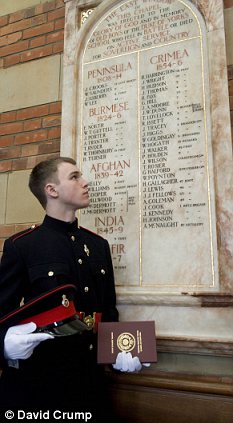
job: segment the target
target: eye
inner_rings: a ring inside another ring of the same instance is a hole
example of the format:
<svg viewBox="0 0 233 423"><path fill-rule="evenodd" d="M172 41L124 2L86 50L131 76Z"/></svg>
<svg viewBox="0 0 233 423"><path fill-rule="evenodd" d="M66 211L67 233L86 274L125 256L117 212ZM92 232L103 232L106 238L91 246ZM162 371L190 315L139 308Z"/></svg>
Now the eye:
<svg viewBox="0 0 233 423"><path fill-rule="evenodd" d="M71 177L71 179L75 180L79 180L77 179L81 178L82 174L81 172L76 172L78 173L74 173Z"/></svg>

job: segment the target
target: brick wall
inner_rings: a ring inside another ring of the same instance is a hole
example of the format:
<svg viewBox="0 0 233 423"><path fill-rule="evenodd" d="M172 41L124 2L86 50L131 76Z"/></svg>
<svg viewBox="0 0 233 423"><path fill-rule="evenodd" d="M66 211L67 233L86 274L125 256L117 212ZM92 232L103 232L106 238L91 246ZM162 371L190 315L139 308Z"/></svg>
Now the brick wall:
<svg viewBox="0 0 233 423"><path fill-rule="evenodd" d="M61 101L22 109L0 114L0 172L5 172L23 170L32 168L41 160L60 155L61 107ZM0 257L2 252L4 240L9 236L16 232L26 229L30 224L17 224L8 225L4 224L0 225Z"/></svg>
<svg viewBox="0 0 233 423"><path fill-rule="evenodd" d="M224 7L225 9L233 7L233 0L225 0L223 1Z"/></svg>
<svg viewBox="0 0 233 423"><path fill-rule="evenodd" d="M8 15L0 17L0 68L6 68L21 63L58 53L63 51L64 27L64 21L65 9L63 0L54 0L43 4L39 4L34 7L18 11Z"/></svg>
<svg viewBox="0 0 233 423"><path fill-rule="evenodd" d="M40 105L18 110L2 113L0 115L0 135L1 139L0 160L0 172L14 171L32 168L36 163L45 158L55 154L59 155L60 147L61 111L61 102Z"/></svg>
<svg viewBox="0 0 233 423"><path fill-rule="evenodd" d="M41 160L60 155L61 109L61 100L52 103L42 104L31 107L0 113L0 173L30 169ZM64 22L65 8L63 0L54 0L41 4L0 17L0 68L4 69L27 62L63 52L64 34ZM0 256L5 238L16 232L27 228L29 224L4 224L0 224Z"/></svg>
<svg viewBox="0 0 233 423"><path fill-rule="evenodd" d="M56 102L3 113L0 114L0 172L5 172L32 168L36 162L55 153L59 154L60 146L61 102ZM64 37L64 20L65 8L63 0L54 0L4 16L0 17L0 67L4 68L58 53L63 51Z"/></svg>

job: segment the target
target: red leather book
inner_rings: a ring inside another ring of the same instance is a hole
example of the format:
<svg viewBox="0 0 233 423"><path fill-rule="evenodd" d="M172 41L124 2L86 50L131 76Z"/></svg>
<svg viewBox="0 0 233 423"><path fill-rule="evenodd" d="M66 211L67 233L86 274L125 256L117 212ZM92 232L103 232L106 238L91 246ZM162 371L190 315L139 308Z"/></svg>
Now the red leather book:
<svg viewBox="0 0 233 423"><path fill-rule="evenodd" d="M123 351L132 353L132 357L137 356L141 362L149 362L147 363L157 362L156 336L155 329L155 321L131 321L129 322L100 322L98 325L98 342L97 359L98 363L102 364L115 363L118 353Z"/></svg>

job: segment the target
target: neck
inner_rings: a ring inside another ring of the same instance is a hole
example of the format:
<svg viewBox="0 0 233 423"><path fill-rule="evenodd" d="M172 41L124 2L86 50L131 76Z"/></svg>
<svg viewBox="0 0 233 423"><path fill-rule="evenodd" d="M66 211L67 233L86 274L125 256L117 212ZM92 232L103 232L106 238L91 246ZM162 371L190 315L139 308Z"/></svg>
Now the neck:
<svg viewBox="0 0 233 423"><path fill-rule="evenodd" d="M60 210L54 210L50 207L49 206L46 210L46 214L51 217L65 222L73 222L75 219L76 218L74 210L64 210L58 209Z"/></svg>

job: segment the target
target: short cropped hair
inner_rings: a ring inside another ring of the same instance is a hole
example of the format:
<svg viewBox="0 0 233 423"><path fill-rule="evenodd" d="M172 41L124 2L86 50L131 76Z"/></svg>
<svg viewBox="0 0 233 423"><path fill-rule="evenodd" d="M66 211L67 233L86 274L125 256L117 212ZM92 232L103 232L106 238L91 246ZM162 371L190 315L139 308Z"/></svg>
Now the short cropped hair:
<svg viewBox="0 0 233 423"><path fill-rule="evenodd" d="M76 165L76 161L74 159L67 157L59 157L51 159L42 161L33 168L29 178L29 187L31 191L38 200L44 209L46 208L47 200L46 194L44 189L47 183L50 182L59 183L57 174L59 165L64 162L69 163Z"/></svg>

